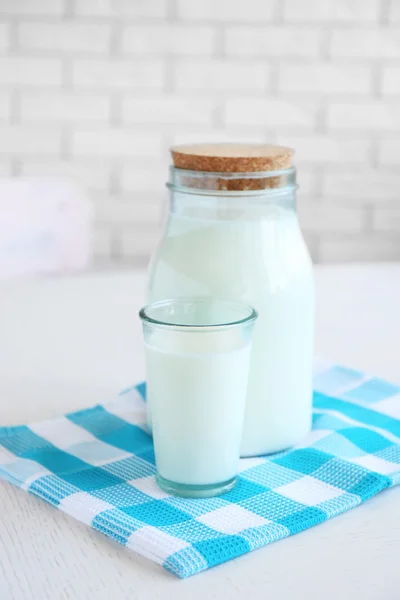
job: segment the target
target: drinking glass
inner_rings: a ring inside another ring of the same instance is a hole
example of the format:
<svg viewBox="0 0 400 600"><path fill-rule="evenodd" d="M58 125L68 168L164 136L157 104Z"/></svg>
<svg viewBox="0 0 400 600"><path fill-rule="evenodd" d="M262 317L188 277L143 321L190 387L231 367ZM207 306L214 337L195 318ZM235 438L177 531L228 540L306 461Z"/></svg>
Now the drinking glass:
<svg viewBox="0 0 400 600"><path fill-rule="evenodd" d="M193 298L187 299L177 298L154 303L143 308L139 314L143 325L147 373L147 397L151 414L158 483L163 490L173 494L188 497L207 497L221 494L235 486L239 458L251 351L252 330L258 315L253 308L240 302Z"/></svg>

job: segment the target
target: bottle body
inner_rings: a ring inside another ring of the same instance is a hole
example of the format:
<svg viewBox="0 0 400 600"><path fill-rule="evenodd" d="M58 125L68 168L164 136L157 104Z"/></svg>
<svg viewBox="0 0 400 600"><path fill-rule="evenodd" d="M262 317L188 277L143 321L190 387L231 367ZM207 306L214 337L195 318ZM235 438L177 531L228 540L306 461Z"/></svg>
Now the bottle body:
<svg viewBox="0 0 400 600"><path fill-rule="evenodd" d="M307 434L311 426L312 378L314 299L312 264L300 230L294 206L294 189L286 191L268 191L264 194L235 196L212 194L205 196L174 190L164 236L150 266L148 299L152 302L166 298L195 296L224 300L240 300L252 304L260 315L255 325L241 449L241 456L251 456L276 452L290 447Z"/></svg>

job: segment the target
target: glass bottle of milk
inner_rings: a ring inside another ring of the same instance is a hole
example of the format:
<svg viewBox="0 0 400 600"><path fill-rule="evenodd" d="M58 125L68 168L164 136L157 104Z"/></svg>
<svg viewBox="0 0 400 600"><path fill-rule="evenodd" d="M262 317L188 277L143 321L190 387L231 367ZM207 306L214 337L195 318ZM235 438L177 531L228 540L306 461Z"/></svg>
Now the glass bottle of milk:
<svg viewBox="0 0 400 600"><path fill-rule="evenodd" d="M241 452L244 457L277 452L291 447L309 432L311 427L314 296L312 263L299 226L295 207L296 176L291 149L277 146L214 145L176 147L172 149L175 166L170 168L170 203L163 236L150 264L148 302L180 297L206 297L218 300L241 300L254 306L259 315L254 331Z"/></svg>

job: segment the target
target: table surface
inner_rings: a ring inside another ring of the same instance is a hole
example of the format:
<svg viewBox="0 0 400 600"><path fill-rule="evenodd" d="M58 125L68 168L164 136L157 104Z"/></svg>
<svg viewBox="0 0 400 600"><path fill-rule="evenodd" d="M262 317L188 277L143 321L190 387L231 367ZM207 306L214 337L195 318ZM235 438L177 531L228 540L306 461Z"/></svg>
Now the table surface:
<svg viewBox="0 0 400 600"><path fill-rule="evenodd" d="M365 504L323 524L183 581L179 580L160 567L120 546L79 522L7 483L0 481L0 598L7 600L128 599L155 600L172 596L177 599L262 598L325 600L358 598L384 600L398 600L400 541L400 488L385 491ZM140 325L136 314L144 299L145 272L93 273L74 277L3 283L0 289L0 424L16 424L49 417L110 399L122 388L143 377L144 369ZM400 264L356 266L325 266L316 268L317 303L316 355L400 382L399 342L400 338Z"/></svg>

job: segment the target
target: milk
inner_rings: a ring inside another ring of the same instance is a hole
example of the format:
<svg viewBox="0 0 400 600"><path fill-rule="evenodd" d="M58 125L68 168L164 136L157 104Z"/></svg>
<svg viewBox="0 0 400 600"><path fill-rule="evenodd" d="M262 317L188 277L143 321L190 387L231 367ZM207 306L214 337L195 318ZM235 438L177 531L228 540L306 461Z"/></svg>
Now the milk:
<svg viewBox="0 0 400 600"><path fill-rule="evenodd" d="M157 472L166 481L186 485L203 485L220 484L232 480L237 472L250 357L250 343L234 343L234 349L216 352L214 338L200 333L179 333L180 338L174 339L161 333L150 345L146 343L147 388L152 410L152 422Z"/></svg>
<svg viewBox="0 0 400 600"><path fill-rule="evenodd" d="M192 201L186 210L173 211L170 215L165 239L161 243L150 269L149 300L153 301L171 297L203 296L218 299L243 300L253 305L259 313L259 319L255 325L241 449L242 457L279 451L290 447L307 434L311 426L313 318L314 307L312 265L293 209L277 206L244 208L229 198L223 211L207 210L207 198L198 197L197 206L193 195L187 195ZM223 384L232 387L228 377Z"/></svg>

